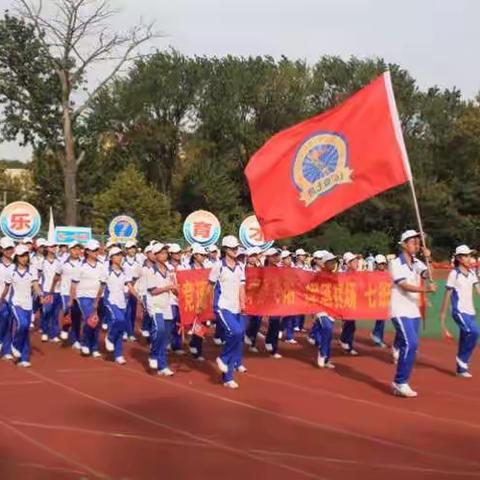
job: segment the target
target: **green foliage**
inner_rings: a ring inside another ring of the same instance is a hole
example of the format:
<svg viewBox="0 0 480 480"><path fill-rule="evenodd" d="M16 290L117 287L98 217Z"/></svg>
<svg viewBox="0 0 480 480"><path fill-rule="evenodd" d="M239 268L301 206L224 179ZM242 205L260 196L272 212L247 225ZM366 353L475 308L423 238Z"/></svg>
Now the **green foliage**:
<svg viewBox="0 0 480 480"><path fill-rule="evenodd" d="M180 219L179 214L173 211L169 199L163 194L158 192L153 186L148 184L143 175L135 167L131 165L117 175L108 188L101 193L93 197L92 221L97 233L106 232L110 219L119 214L130 215L135 218L139 225L139 240L145 242L154 238L165 241L178 238L180 233Z"/></svg>

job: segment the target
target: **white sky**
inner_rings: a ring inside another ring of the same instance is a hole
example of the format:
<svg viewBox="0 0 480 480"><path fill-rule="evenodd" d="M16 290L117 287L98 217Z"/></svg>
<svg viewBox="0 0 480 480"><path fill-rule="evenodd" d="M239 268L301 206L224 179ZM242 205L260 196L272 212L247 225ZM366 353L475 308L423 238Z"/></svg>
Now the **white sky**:
<svg viewBox="0 0 480 480"><path fill-rule="evenodd" d="M146 21L156 20L157 26L168 36L157 45L163 47L171 46L186 54L226 55L270 54L277 57L283 54L291 58L301 58L313 63L320 55L361 56L380 56L391 62L398 63L409 70L423 88L434 85L460 88L466 98L473 98L480 90L480 63L478 59L478 47L480 43L480 0L112 0L112 4L123 9L113 26L123 30L141 17ZM0 144L0 158L27 160L30 153L14 144ZM13 0L0 0L0 10L11 7ZM43 0L48 4L54 0ZM94 71L91 78L96 78Z"/></svg>

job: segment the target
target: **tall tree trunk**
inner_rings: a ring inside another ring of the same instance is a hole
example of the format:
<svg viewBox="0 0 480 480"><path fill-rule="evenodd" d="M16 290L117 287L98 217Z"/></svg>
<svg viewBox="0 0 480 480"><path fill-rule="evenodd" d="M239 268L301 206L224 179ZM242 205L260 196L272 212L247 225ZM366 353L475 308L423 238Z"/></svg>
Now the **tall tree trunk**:
<svg viewBox="0 0 480 480"><path fill-rule="evenodd" d="M71 115L68 101L65 101L63 107L63 129L65 144L65 155L63 164L64 176L64 190L65 212L65 221L67 225L76 225L77 221L77 187L76 183L77 179L77 164L76 160L74 138L72 128Z"/></svg>

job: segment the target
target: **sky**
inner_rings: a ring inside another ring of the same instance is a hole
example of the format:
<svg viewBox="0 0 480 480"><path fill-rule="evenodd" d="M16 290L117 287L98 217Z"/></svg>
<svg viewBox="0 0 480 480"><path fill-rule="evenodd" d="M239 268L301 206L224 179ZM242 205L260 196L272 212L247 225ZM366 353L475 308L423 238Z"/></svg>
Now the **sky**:
<svg viewBox="0 0 480 480"><path fill-rule="evenodd" d="M322 55L339 55L345 58L354 55L361 57L378 56L407 68L423 89L436 84L442 88L458 87L466 98L473 98L480 90L480 63L478 59L480 0L111 0L113 5L122 10L112 23L112 28L123 30L141 19L147 22L156 21L156 27L166 35L155 44L160 48L173 47L185 54L214 55L252 55L267 54L277 57L283 54L290 58L301 58L313 63ZM0 143L0 158L28 160L30 152L14 143ZM94 83L102 76L102 69L90 73L90 81ZM12 0L0 0L0 12L12 6ZM43 0L48 4L54 0Z"/></svg>

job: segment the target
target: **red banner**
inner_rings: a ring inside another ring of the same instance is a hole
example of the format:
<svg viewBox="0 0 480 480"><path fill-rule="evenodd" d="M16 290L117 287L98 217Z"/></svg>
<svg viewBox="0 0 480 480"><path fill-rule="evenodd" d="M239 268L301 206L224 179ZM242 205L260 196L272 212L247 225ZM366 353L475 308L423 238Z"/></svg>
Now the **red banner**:
<svg viewBox="0 0 480 480"><path fill-rule="evenodd" d="M391 276L386 272L314 273L291 268L249 268L246 272L246 305L245 314L256 315L284 316L299 314L313 314L325 311L336 318L362 320L377 320L389 318L389 313L391 286ZM179 301L180 313L183 325L190 325L194 322L199 301L208 285L208 270L177 271L177 279L179 286ZM210 298L206 304L209 308L200 315L199 320L213 319L212 302Z"/></svg>

